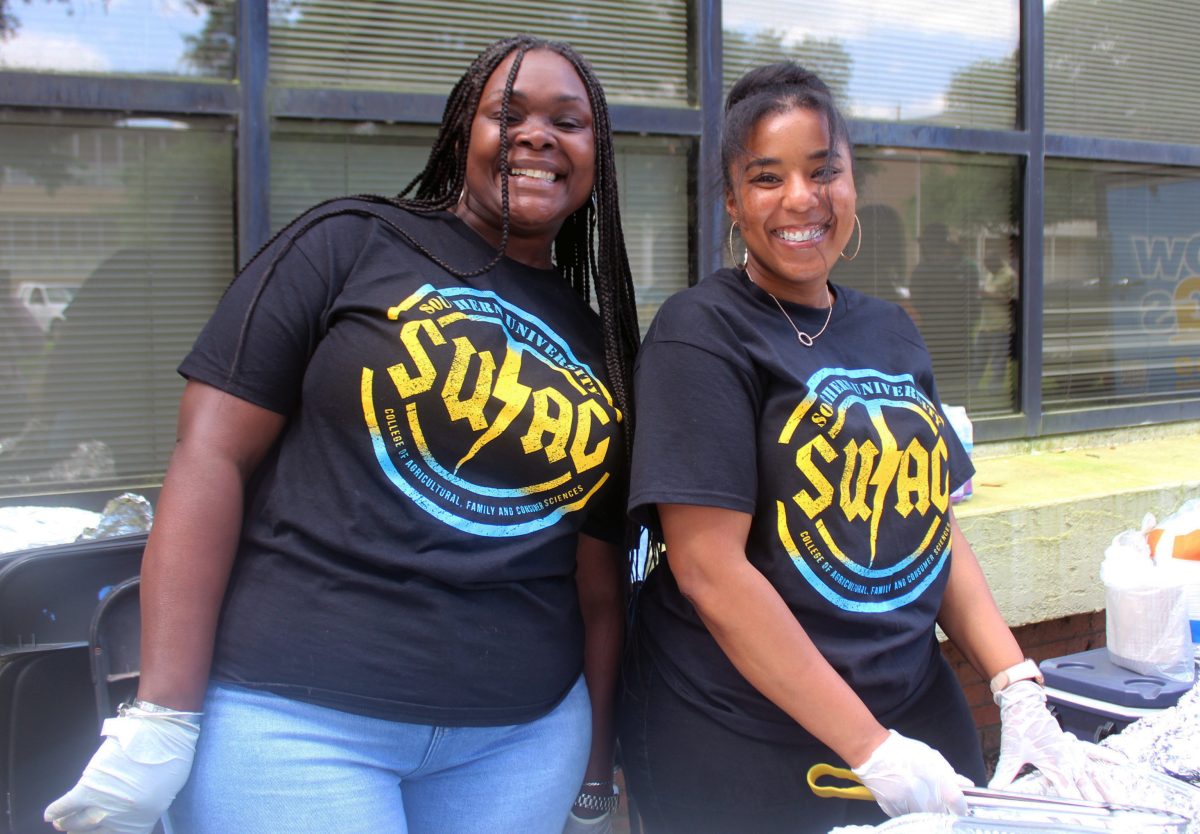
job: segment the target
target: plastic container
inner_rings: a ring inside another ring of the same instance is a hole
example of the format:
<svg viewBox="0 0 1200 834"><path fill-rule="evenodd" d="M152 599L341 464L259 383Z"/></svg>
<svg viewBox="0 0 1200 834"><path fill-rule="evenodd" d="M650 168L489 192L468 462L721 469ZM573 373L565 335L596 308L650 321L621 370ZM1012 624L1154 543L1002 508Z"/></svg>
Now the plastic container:
<svg viewBox="0 0 1200 834"><path fill-rule="evenodd" d="M1182 559L1172 559L1173 566L1183 579L1183 589L1190 626L1191 638L1193 643L1200 644L1200 562Z"/></svg>
<svg viewBox="0 0 1200 834"><path fill-rule="evenodd" d="M947 405L943 404L942 409L969 457L973 454L973 426L964 407ZM968 479L962 486L952 492L950 497L953 505L970 499L973 494L973 488L972 479Z"/></svg>
<svg viewBox="0 0 1200 834"><path fill-rule="evenodd" d="M1107 736L1120 731L1134 721L1174 706L1192 686L1165 677L1135 673L1111 663L1104 647L1042 661L1040 668L1045 678L1048 703L1065 730L1084 740L1098 742Z"/></svg>

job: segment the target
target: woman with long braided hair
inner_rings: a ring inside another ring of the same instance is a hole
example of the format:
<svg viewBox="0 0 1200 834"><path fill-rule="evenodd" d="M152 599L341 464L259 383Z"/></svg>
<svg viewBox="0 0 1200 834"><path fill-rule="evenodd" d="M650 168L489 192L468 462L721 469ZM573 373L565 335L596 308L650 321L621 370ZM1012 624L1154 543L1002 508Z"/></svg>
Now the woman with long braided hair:
<svg viewBox="0 0 1200 834"><path fill-rule="evenodd" d="M106 739L74 789L47 809L47 819L64 831L148 832L168 806L174 832L558 832L589 817L598 833L612 804L612 703L621 641L625 482L632 422L631 363L639 340L631 277L620 228L611 130L603 92L586 62L568 45L523 36L496 43L479 55L452 91L428 165L398 197L362 196L323 202L281 230L238 275L181 367L185 379L178 438L144 560L142 672L137 698L104 726Z"/></svg>

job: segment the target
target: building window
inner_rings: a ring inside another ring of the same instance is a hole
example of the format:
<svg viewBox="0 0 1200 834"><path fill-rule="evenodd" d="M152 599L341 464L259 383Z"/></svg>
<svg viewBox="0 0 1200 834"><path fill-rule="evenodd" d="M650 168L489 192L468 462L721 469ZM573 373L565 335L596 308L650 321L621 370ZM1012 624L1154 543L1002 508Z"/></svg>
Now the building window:
<svg viewBox="0 0 1200 834"><path fill-rule="evenodd" d="M789 0L724 0L722 7L724 35L724 70L726 90L747 69L768 62L790 58L814 70L828 83L851 118L983 128L1011 129L1015 126L1017 94L1016 62L1019 34L1019 3L1015 0L979 0L969 3L947 3L936 0L897 0L887 3L858 0L796 3Z"/></svg>
<svg viewBox="0 0 1200 834"><path fill-rule="evenodd" d="M183 382L174 371L231 278L233 267L233 137L223 120L72 115L43 117L25 112L0 112L0 270L24 311L6 305L6 325L21 321L21 330L6 326L0 342L0 495L36 491L65 491L90 481L151 482L161 477L174 444L177 406ZM69 300L52 310L35 310L20 294L37 287L50 299Z"/></svg>
<svg viewBox="0 0 1200 834"><path fill-rule="evenodd" d="M1047 130L1058 133L1195 144L1200 133L1200 50L1196 49L1197 9L1195 2L1162 2L1152 0L1047 0L1045 7L1045 105Z"/></svg>
<svg viewBox="0 0 1200 834"><path fill-rule="evenodd" d="M638 3L595 0L530 4L521 0L459 0L416 0L384 4L370 0L271 0L270 75L275 84L306 87L375 89L445 95L479 51L500 37L521 32L571 43L592 63L610 101L683 106L688 104L688 0L642 0Z"/></svg>
<svg viewBox="0 0 1200 834"><path fill-rule="evenodd" d="M1200 218L1195 210L1200 201L1200 170L1128 164L1049 160L1046 169L1043 401L1046 412L1180 400L1200 396Z"/></svg>
<svg viewBox="0 0 1200 834"><path fill-rule="evenodd" d="M159 0L70 0L66 2L10 2L0 5L0 19L0 70L164 76L187 76L222 79L234 77L236 0L204 0L200 2L163 2Z"/></svg>

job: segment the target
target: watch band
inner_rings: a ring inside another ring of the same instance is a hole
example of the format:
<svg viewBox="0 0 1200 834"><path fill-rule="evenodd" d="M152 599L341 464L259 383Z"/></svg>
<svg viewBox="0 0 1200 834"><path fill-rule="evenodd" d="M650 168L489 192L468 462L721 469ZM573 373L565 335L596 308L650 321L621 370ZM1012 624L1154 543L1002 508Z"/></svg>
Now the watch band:
<svg viewBox="0 0 1200 834"><path fill-rule="evenodd" d="M990 689L993 695L997 694L1008 686L1017 681L1024 680L1032 680L1044 686L1044 679L1036 662L1031 659L1027 658L1021 662L1001 671L990 680Z"/></svg>
<svg viewBox="0 0 1200 834"><path fill-rule="evenodd" d="M619 790L615 784L606 785L611 788L611 794L607 796L598 796L592 793L580 792L574 803L574 807L587 810L600 811L610 811L617 807L619 800ZM584 787L604 787L606 783L587 782Z"/></svg>

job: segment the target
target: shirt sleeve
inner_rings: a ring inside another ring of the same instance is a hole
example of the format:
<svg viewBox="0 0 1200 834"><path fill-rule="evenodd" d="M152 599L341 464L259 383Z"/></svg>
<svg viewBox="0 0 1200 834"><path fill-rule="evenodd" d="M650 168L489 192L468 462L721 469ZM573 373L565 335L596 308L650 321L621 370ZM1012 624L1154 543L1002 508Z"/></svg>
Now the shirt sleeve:
<svg viewBox="0 0 1200 834"><path fill-rule="evenodd" d="M327 270L317 270L298 242L285 233L259 254L241 272L223 295L216 309L178 369L181 374L278 413L289 414L298 401L307 364L325 328L325 316L330 305L331 283ZM319 228L308 233L315 237L324 235Z"/></svg>
<svg viewBox="0 0 1200 834"><path fill-rule="evenodd" d="M659 503L676 503L716 507L754 513L757 489L757 428L758 394L752 379L732 361L691 344L674 341L648 343L639 355L635 376L637 414L629 506L634 519L645 526L655 524L654 506Z"/></svg>

